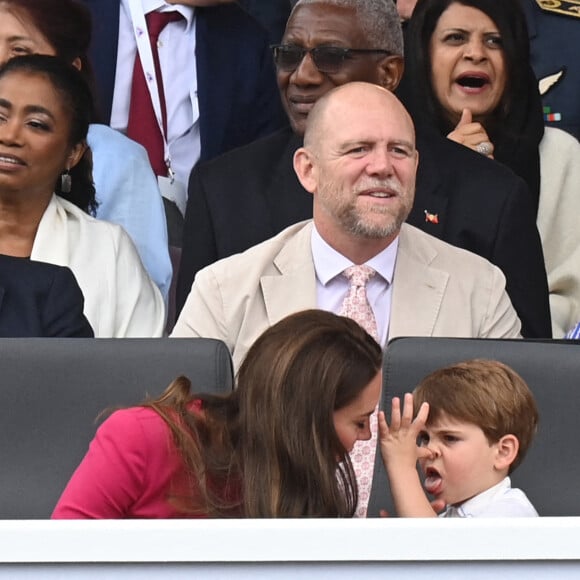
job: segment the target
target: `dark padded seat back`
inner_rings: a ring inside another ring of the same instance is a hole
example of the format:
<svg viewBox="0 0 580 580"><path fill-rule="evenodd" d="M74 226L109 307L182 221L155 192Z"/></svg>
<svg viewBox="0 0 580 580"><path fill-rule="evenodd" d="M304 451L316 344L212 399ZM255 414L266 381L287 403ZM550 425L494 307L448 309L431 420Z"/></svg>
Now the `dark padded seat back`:
<svg viewBox="0 0 580 580"><path fill-rule="evenodd" d="M478 358L499 360L510 366L524 378L534 394L539 408L540 420L538 432L524 461L511 475L513 486L523 488L541 516L580 516L580 451L577 444L580 439L580 342L566 341L545 341L426 338L399 338L390 342L384 358L384 379L381 405L389 415L392 397L412 391L419 381L433 370L461 361ZM374 517L382 507L394 514L386 476L379 453L377 454L369 514Z"/></svg>
<svg viewBox="0 0 580 580"><path fill-rule="evenodd" d="M85 453L97 427L95 419L106 408L135 405L148 395L157 396L178 375L183 374L191 379L194 391L220 393L229 392L233 387L232 362L226 346L220 341L209 339L0 339L0 519L29 519L48 518L68 480Z"/></svg>

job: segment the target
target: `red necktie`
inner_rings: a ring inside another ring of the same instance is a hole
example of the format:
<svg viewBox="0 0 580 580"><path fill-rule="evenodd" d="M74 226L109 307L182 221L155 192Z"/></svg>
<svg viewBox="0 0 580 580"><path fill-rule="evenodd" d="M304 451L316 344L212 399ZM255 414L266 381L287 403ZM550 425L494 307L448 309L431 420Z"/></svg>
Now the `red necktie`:
<svg viewBox="0 0 580 580"><path fill-rule="evenodd" d="M343 274L350 282L350 286L341 308L340 314L354 320L378 341L378 333L376 320L367 297L366 288L368 280L376 274L375 270L366 265L355 265L344 270ZM361 440L356 442L350 454L351 461L356 475L359 499L354 517L366 517L371 490L377 441L377 407L370 418L371 439L367 441Z"/></svg>
<svg viewBox="0 0 580 580"><path fill-rule="evenodd" d="M147 150L152 168L157 176L167 176L167 168L164 157L164 141L160 130L152 103L147 80L137 51L133 73L128 123L127 130L127 136L143 145ZM180 20L182 16L177 12L152 12L146 15L146 19L157 81L161 108L162 119L165 135L167 135L167 115L158 50L158 38L161 32L169 22Z"/></svg>

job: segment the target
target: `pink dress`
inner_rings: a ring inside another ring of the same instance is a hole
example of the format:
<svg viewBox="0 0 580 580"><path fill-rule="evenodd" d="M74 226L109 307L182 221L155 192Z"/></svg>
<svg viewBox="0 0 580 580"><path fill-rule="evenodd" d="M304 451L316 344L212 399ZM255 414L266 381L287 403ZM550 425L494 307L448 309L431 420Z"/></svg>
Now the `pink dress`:
<svg viewBox="0 0 580 580"><path fill-rule="evenodd" d="M67 485L52 514L52 519L94 519L204 517L181 513L170 501L172 492L190 489L181 459L173 442L169 428L160 416L150 408L134 407L115 412L101 425L91 443L88 451ZM199 410L200 402L193 406Z"/></svg>

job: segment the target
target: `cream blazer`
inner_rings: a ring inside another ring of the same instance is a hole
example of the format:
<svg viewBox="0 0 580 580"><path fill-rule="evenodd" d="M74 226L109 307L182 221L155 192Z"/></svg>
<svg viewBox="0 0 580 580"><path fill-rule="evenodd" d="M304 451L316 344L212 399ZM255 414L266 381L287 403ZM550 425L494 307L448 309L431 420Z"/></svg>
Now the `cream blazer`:
<svg viewBox="0 0 580 580"><path fill-rule="evenodd" d="M71 203L54 194L41 219L33 245L31 259L69 267L74 274L85 298L84 313L93 328L96 337L158 337L162 335L165 321L165 308L163 299L159 290L146 273L135 248L129 237L120 226L92 218Z"/></svg>
<svg viewBox="0 0 580 580"><path fill-rule="evenodd" d="M267 328L291 313L316 307L315 273L311 250L311 236L312 224L310 220L289 227L276 236L244 252L219 261L201 270L197 275L188 298L171 336L176 337L208 337L222 339L231 350L237 370L252 342ZM505 279L501 271L483 258L443 242L405 223L401 231L394 274L389 333L390 339L400 336L429 336L506 338L519 337L520 322L505 290Z"/></svg>
<svg viewBox="0 0 580 580"><path fill-rule="evenodd" d="M562 338L580 319L580 143L571 135L561 130L547 127L539 146L541 179L537 224L543 248L548 282L553 338Z"/></svg>

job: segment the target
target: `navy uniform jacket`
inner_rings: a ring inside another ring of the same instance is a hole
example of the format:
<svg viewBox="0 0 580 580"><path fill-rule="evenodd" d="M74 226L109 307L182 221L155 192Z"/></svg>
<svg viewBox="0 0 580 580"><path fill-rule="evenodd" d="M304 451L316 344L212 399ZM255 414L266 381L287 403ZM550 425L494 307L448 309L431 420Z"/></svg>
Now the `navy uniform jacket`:
<svg viewBox="0 0 580 580"><path fill-rule="evenodd" d="M93 330L83 314L84 298L73 274L68 268L46 263L30 261L26 259L0 255L0 337L93 337Z"/></svg>
<svg viewBox="0 0 580 580"><path fill-rule="evenodd" d="M542 249L528 190L524 182L507 168L439 135L430 132L416 135L420 157L414 206L407 222L451 244L474 252L501 268L507 278L507 291L522 322L522 334L527 337L551 337L548 289ZM302 188L293 170L292 156L302 142L289 128L198 166L192 172L189 184L189 196L185 219L183 250L177 289L177 312L183 307L197 271L217 260L242 251L273 236L289 225L312 217L312 196Z"/></svg>
<svg viewBox="0 0 580 580"><path fill-rule="evenodd" d="M547 5L559 4L558 11L550 11L542 9L535 0L523 0L522 5L526 14L530 38L531 64L539 80L565 69L564 76L543 95L543 105L549 107L551 114L561 114L561 121L545 121L550 125L567 131L580 139L580 68L577 63L580 52L580 4L576 2L543 2Z"/></svg>
<svg viewBox="0 0 580 580"><path fill-rule="evenodd" d="M224 152L271 133L286 123L276 83L274 65L265 30L237 4L233 3L200 8L196 8L196 57L199 108L200 112L201 160L210 159ZM106 123L110 121L117 58L120 0L83 0L93 14L93 38L91 48L91 59L95 74L100 108Z"/></svg>

